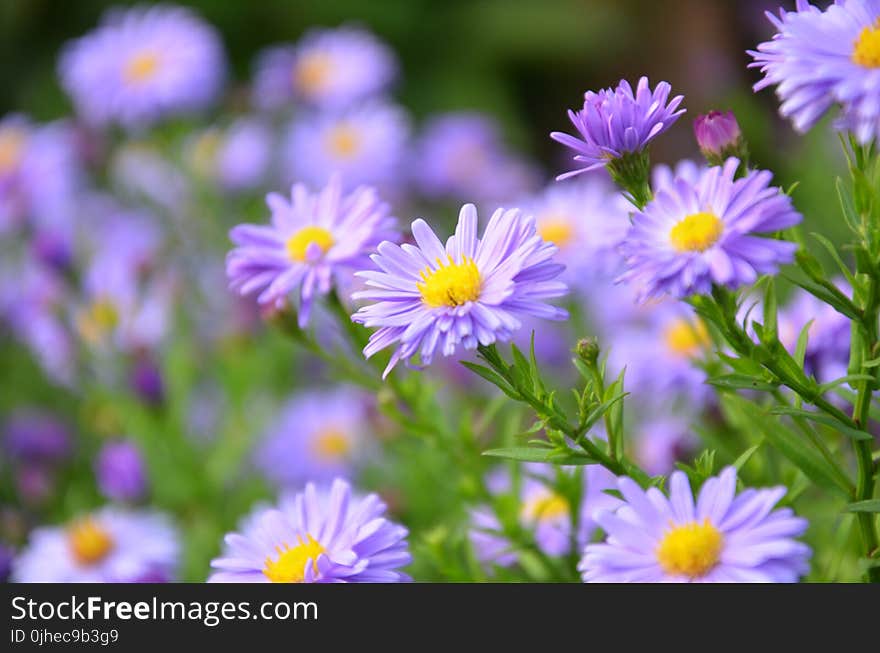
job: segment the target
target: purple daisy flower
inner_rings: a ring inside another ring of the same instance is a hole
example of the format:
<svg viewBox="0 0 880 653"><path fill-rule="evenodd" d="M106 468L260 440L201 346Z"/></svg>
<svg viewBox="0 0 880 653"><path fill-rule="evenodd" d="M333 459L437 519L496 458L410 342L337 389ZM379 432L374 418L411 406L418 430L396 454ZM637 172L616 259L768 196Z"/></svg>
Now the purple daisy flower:
<svg viewBox="0 0 880 653"><path fill-rule="evenodd" d="M617 249L626 235L629 225L628 217L630 205L603 176L591 175L579 179L551 185L537 198L523 207L526 212L534 216L537 232L543 239L556 245L559 250L557 260L566 265L565 280L571 285L585 287L591 285L598 276L611 274L619 269L622 260Z"/></svg>
<svg viewBox="0 0 880 653"><path fill-rule="evenodd" d="M569 110L568 116L582 138L577 138L562 132L552 132L550 137L578 153L572 158L577 162L584 165L576 170L560 175L557 179L563 179L605 166L611 161L632 153L640 152L658 135L664 132L684 113L684 109L676 111L684 96L677 96L669 100L671 86L666 82L660 82L652 92L647 77L641 77L634 92L627 80L622 80L616 88L603 89L598 92L586 91L584 98L583 110L577 112Z"/></svg>
<svg viewBox="0 0 880 653"><path fill-rule="evenodd" d="M79 114L89 123L99 125L115 122L126 128L142 128L165 116L201 110L211 104L221 89L225 73L223 49L218 33L189 9L167 4L110 10L99 28L66 46L59 63L59 72L63 86L72 98Z"/></svg>
<svg viewBox="0 0 880 653"><path fill-rule="evenodd" d="M880 0L838 0L824 11L803 0L798 0L796 12L781 11L778 18L768 11L767 15L778 31L771 41L761 43L755 51L748 51L755 61L749 66L759 68L765 77L753 87L756 91L777 84L776 92L781 101L780 114L791 120L797 130L803 132L809 129L836 103L843 108L838 126L852 132L863 145L880 134L880 106L876 99L880 76Z"/></svg>
<svg viewBox="0 0 880 653"><path fill-rule="evenodd" d="M384 518L386 506L375 493L362 498L353 497L349 484L337 478L329 489L320 492L312 482L285 504L282 510L267 509L255 515L244 532L228 534L225 539L226 546L223 555L210 563L214 570L207 582L254 582L258 583L333 582L404 582L411 579L398 569L410 563L411 559L406 539L408 530Z"/></svg>
<svg viewBox="0 0 880 653"><path fill-rule="evenodd" d="M397 73L397 63L393 52L370 32L356 27L345 26L335 29L318 29L310 31L295 46L278 46L267 49L259 55L256 65L253 94L255 105L267 110L282 109L296 100L325 109L339 109L380 93L387 89Z"/></svg>
<svg viewBox="0 0 880 653"><path fill-rule="evenodd" d="M283 307L292 291L297 290L299 297L299 322L302 327L307 324L314 296L328 294L334 285L344 284L354 271L369 265L368 256L382 240L397 237L394 231L395 219L389 215L389 208L372 188L362 187L343 195L340 177L334 176L326 187L318 193L311 193L303 184L294 184L290 201L273 192L266 197L272 213L270 225L262 226L247 224L237 226L229 234L236 247L228 253L226 269L231 288L245 295L261 290L258 300L260 304Z"/></svg>
<svg viewBox="0 0 880 653"><path fill-rule="evenodd" d="M189 163L196 173L207 181L215 184L228 191L237 192L251 190L266 181L272 160L273 136L268 124L256 118L244 117L236 120L226 128L209 127L187 141L185 155Z"/></svg>
<svg viewBox="0 0 880 653"><path fill-rule="evenodd" d="M708 479L703 485L695 502L687 476L678 470L671 475L669 499L657 487L644 491L630 478L622 477L617 482L626 503L614 511L601 511L594 516L607 535L606 542L587 545L578 568L585 582L794 582L809 570L810 548L796 539L808 528L806 520L795 516L790 508L772 509L786 493L786 488L747 489L736 495L737 476L735 468L727 467L719 476Z"/></svg>
<svg viewBox="0 0 880 653"><path fill-rule="evenodd" d="M472 112L454 112L433 117L426 124L412 151L410 168L414 183L420 193L430 198L449 198L460 201L471 199L480 202L506 202L535 186L537 175L528 164L509 153L502 140L498 127L490 116Z"/></svg>
<svg viewBox="0 0 880 653"><path fill-rule="evenodd" d="M741 179L734 178L741 162L731 157L723 167L708 168L694 185L679 177L672 185L659 189L654 199L641 211L636 212L624 246L627 270L622 278L637 285L642 297L659 297L666 293L679 298L710 292L713 283L735 288L754 282L760 274L775 273L781 264L791 261L797 246L793 243L759 236L791 227L801 221L801 216L793 207L790 197L777 188L769 186L772 175L766 171L750 171Z"/></svg>
<svg viewBox="0 0 880 653"><path fill-rule="evenodd" d="M552 260L557 248L537 235L533 218L525 216L517 209L498 209L492 216L481 239L477 235L478 221L476 207L468 203L462 207L455 233L444 246L427 223L420 218L411 224L417 246L382 242L372 259L381 270L357 272L366 281L367 289L353 294L353 299L374 302L359 309L352 319L370 328L377 327L364 351L366 358L389 346L399 343L383 375L387 375L399 361L419 357L423 365L429 365L439 347L444 356L452 356L460 342L466 349L508 340L522 324L517 316L533 316L554 320L567 319L567 312L544 301L567 293L566 285L556 279L565 267Z"/></svg>
<svg viewBox="0 0 880 653"><path fill-rule="evenodd" d="M325 185L334 174L341 174L345 187L350 189L361 184L373 185L385 190L398 186L409 133L409 120L403 108L383 101L371 101L340 112L307 114L294 120L282 149L281 160L283 179L287 183L295 181L318 186Z"/></svg>
<svg viewBox="0 0 880 653"><path fill-rule="evenodd" d="M301 393L289 401L269 429L255 456L257 467L273 482L287 487L299 486L310 479L320 482L329 481L338 476L348 477L368 438L366 396L345 387L329 391L309 391Z"/></svg>
<svg viewBox="0 0 880 653"><path fill-rule="evenodd" d="M65 583L88 582L104 583L127 582L167 582L174 579L180 548L176 530L164 514L153 512L128 512L116 508L106 507L92 514L78 518L65 527L39 527L32 532L28 543L13 562L13 581L18 582L61 582Z"/></svg>

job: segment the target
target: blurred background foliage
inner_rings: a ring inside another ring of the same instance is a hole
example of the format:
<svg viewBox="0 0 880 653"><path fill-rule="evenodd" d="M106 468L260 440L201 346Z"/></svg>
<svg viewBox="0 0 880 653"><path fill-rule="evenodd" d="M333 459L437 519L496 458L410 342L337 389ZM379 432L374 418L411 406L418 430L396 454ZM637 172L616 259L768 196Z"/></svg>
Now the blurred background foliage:
<svg viewBox="0 0 880 653"><path fill-rule="evenodd" d="M471 109L486 111L498 118L515 147L543 162L549 172L564 168L561 149L547 137L549 131L569 128L565 110L578 105L583 90L611 86L623 77L634 80L641 75L670 81L675 92L684 94L690 119L710 109L734 109L747 137L756 164L774 170L784 188L800 179L795 201L807 215L807 231L820 224L827 235L841 234L832 179L827 174L828 160L843 164L832 130L817 128L803 139L776 115L777 101L770 91L755 95L750 91L759 74L747 69L747 50L773 33L762 12L778 8L777 0L380 0L262 0L256 3L233 0L192 0L179 3L192 6L221 31L229 58L233 83L242 87L241 93L231 93L229 102L246 102L245 88L256 52L268 44L294 41L311 27L358 23L367 26L394 47L403 69L395 94L417 119L442 110ZM69 114L70 105L56 81L55 62L63 43L90 30L110 6L134 4L109 0L0 0L0 114L21 110L42 121ZM698 154L689 126L685 119L655 145L655 159L670 162Z"/></svg>

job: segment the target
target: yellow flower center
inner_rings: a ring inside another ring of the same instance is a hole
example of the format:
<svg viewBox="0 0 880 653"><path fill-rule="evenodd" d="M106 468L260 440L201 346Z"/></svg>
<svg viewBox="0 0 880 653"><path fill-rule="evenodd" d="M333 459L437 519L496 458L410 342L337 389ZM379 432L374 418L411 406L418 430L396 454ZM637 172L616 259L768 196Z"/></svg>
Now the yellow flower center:
<svg viewBox="0 0 880 653"><path fill-rule="evenodd" d="M0 131L0 174L8 173L12 171L17 167L22 155L27 136L24 130L16 128L7 128Z"/></svg>
<svg viewBox="0 0 880 653"><path fill-rule="evenodd" d="M672 575L682 575L692 578L702 577L714 568L718 562L723 548L723 535L706 519L702 524L693 522L680 526L673 526L665 535L656 550L657 559L665 572Z"/></svg>
<svg viewBox="0 0 880 653"><path fill-rule="evenodd" d="M854 44L854 50L852 56L852 60L857 64L866 67L875 68L880 67L880 18L873 27L868 26L863 29Z"/></svg>
<svg viewBox="0 0 880 653"><path fill-rule="evenodd" d="M91 565L101 561L112 551L114 544L113 540L109 533L105 530L91 518L87 518L69 525L67 534L69 546L76 561L82 565Z"/></svg>
<svg viewBox="0 0 880 653"><path fill-rule="evenodd" d="M318 226L310 225L302 228L287 240L286 245L287 252L291 259L297 262L302 262L306 260L307 251L310 245L315 244L321 249L322 253L326 253L334 244L334 239L332 234L328 230Z"/></svg>
<svg viewBox="0 0 880 653"><path fill-rule="evenodd" d="M294 67L292 75L294 86L308 95L312 95L320 90L327 82L333 67L331 58L324 53L313 53L299 59Z"/></svg>
<svg viewBox="0 0 880 653"><path fill-rule="evenodd" d="M574 236L574 229L571 221L564 216L560 216L550 215L538 221L537 228L538 233L544 240L552 243L561 248L563 248L570 244Z"/></svg>
<svg viewBox="0 0 880 653"><path fill-rule="evenodd" d="M120 317L118 308L111 300L105 297L96 299L79 317L77 324L81 336L88 341L94 343L99 341L119 324Z"/></svg>
<svg viewBox="0 0 880 653"><path fill-rule="evenodd" d="M311 562L314 573L318 572L317 557L325 552L325 548L308 533L305 541L298 535L298 545L291 547L284 545L275 548L279 556L274 561L270 555L266 558L263 573L272 583L300 583L304 580L307 563Z"/></svg>
<svg viewBox="0 0 880 653"><path fill-rule="evenodd" d="M356 129L347 123L340 123L331 129L327 136L327 145L331 153L338 158L342 159L346 159L350 158L356 154L360 146L360 137Z"/></svg>
<svg viewBox="0 0 880 653"><path fill-rule="evenodd" d="M523 506L522 515L524 519L530 522L543 521L547 521L562 517L567 517L569 514L569 503L565 498L554 492L548 491L540 494L529 501Z"/></svg>
<svg viewBox="0 0 880 653"><path fill-rule="evenodd" d="M685 319L679 319L666 328L664 334L665 343L669 350L681 356L693 357L711 345L711 339L705 324L699 319L692 321Z"/></svg>
<svg viewBox="0 0 880 653"><path fill-rule="evenodd" d="M425 304L432 307L451 306L459 306L478 299L481 291L481 278L480 273L473 259L465 258L462 263L455 263L450 256L446 265L437 258L438 269L433 270L429 267L421 272L422 282L417 282L417 287Z"/></svg>
<svg viewBox="0 0 880 653"><path fill-rule="evenodd" d="M331 461L343 458L348 454L351 448L351 442L344 432L338 429L330 427L320 432L314 440L313 449L316 454L322 459Z"/></svg>
<svg viewBox="0 0 880 653"><path fill-rule="evenodd" d="M716 243L723 231L724 223L712 212L700 212L687 216L675 224L669 232L670 240L674 248L680 252L689 251L704 251Z"/></svg>
<svg viewBox="0 0 880 653"><path fill-rule="evenodd" d="M125 81L130 84L139 84L147 81L153 77L157 71L159 66L159 55L152 51L143 51L132 57L126 64L123 70L123 77Z"/></svg>

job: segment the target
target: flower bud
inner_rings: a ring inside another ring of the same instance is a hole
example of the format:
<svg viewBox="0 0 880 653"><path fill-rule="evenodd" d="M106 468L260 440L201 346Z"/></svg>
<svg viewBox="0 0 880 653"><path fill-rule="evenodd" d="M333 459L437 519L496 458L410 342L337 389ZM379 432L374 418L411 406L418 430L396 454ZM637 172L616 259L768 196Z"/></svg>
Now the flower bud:
<svg viewBox="0 0 880 653"><path fill-rule="evenodd" d="M598 340L593 337L589 337L578 340L575 351L579 358L588 365L596 365L600 351Z"/></svg>
<svg viewBox="0 0 880 653"><path fill-rule="evenodd" d="M701 151L710 164L719 165L731 155L743 160L747 159L747 152L739 125L732 111L710 111L709 113L698 117L694 122L694 133Z"/></svg>

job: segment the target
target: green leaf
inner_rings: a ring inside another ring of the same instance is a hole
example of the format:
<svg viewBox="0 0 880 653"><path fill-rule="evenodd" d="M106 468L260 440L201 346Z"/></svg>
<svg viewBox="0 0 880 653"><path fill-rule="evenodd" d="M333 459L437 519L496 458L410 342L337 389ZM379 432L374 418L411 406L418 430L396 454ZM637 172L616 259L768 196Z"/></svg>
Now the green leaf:
<svg viewBox="0 0 880 653"><path fill-rule="evenodd" d="M869 433L842 423L838 420L830 416L823 413L785 406L782 406L771 409L770 414L786 415L803 418L809 420L828 426L851 438L858 440L870 440L874 437Z"/></svg>
<svg viewBox="0 0 880 653"><path fill-rule="evenodd" d="M802 471L808 478L819 486L848 499L851 495L851 483L845 474L824 458L801 437L783 424L769 420L755 412L755 406L738 395L723 395L722 404L728 419L732 425L745 431L759 434L770 445Z"/></svg>
<svg viewBox="0 0 880 653"><path fill-rule="evenodd" d="M733 389L737 390L744 389L752 390L771 391L777 388L779 384L770 383L764 379L745 374L739 374L733 373L710 378L707 382L716 387L724 389Z"/></svg>
<svg viewBox="0 0 880 653"><path fill-rule="evenodd" d="M517 392L498 374L492 370L484 366L468 361L459 361L462 365L499 388L509 397L515 400L521 400Z"/></svg>
<svg viewBox="0 0 880 653"><path fill-rule="evenodd" d="M623 392L598 405L587 417L583 425L582 426L585 431L589 430L610 408L629 394L630 393Z"/></svg>
<svg viewBox="0 0 880 653"><path fill-rule="evenodd" d="M826 237L819 233L811 232L811 236L817 240L826 250L838 266L843 275L844 275L851 286L855 286L855 280L852 273L847 265L842 260L834 245Z"/></svg>
<svg viewBox="0 0 880 653"><path fill-rule="evenodd" d="M845 512L853 512L862 513L866 512L871 513L880 513L880 499L872 499L870 500L865 500L852 503L845 507Z"/></svg>
<svg viewBox="0 0 880 653"><path fill-rule="evenodd" d="M825 303L830 305L837 311L853 320L860 320L859 310L852 301L835 288L829 288L809 280L795 277L784 273L782 276L791 282L799 286Z"/></svg>
<svg viewBox="0 0 880 653"><path fill-rule="evenodd" d="M588 456L571 451L561 451L557 449L543 449L528 447L508 447L487 450L483 452L483 456L497 457L526 462L549 463L563 465L582 465L597 464L597 461Z"/></svg>
<svg viewBox="0 0 880 653"><path fill-rule="evenodd" d="M845 220L852 231L858 234L860 230L860 220L845 183L839 176L836 180L836 187L841 207Z"/></svg>
<svg viewBox="0 0 880 653"><path fill-rule="evenodd" d="M754 445L741 454L733 463L733 465L737 470L741 470L748 462L754 453L761 447L763 443L759 443Z"/></svg>
<svg viewBox="0 0 880 653"><path fill-rule="evenodd" d="M797 363L802 367L804 366L806 351L808 345L809 333L810 328L813 324L813 320L809 320L802 328L798 336L794 357Z"/></svg>

